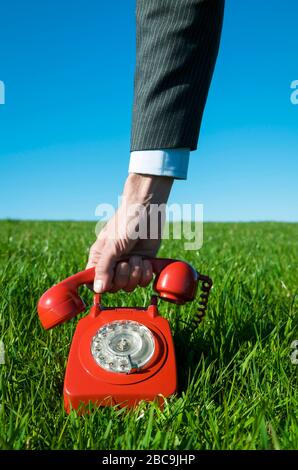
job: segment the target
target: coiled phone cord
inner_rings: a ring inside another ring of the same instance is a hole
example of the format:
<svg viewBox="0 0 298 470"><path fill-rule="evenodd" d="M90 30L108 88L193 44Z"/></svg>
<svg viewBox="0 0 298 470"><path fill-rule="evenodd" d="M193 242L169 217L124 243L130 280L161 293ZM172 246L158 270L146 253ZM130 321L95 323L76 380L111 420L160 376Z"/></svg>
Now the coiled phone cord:
<svg viewBox="0 0 298 470"><path fill-rule="evenodd" d="M194 326L198 326L202 321L206 314L209 296L212 286L212 279L207 276L198 273L198 281L202 281L201 292L199 298L199 306L194 318L193 321Z"/></svg>

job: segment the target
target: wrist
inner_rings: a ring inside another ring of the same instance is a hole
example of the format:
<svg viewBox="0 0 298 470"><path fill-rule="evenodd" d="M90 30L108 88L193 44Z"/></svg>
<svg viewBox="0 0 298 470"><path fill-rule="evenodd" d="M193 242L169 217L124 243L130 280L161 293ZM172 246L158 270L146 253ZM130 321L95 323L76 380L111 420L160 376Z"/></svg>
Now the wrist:
<svg viewBox="0 0 298 470"><path fill-rule="evenodd" d="M167 203L173 182L173 178L164 176L146 175L130 173L127 178L124 187L123 196L126 200L127 203L135 203L148 205L148 203L157 204Z"/></svg>

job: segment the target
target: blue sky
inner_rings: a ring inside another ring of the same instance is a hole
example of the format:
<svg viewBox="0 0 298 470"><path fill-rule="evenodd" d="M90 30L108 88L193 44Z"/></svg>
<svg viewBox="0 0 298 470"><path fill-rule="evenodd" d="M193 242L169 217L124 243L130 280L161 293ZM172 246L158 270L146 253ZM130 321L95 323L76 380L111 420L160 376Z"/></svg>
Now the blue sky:
<svg viewBox="0 0 298 470"><path fill-rule="evenodd" d="M62 0L41 1L35 0L3 0L0 7L0 80L5 83L6 103L0 106L0 218L95 220L95 207L101 203L116 203L127 173L131 119L135 49L134 1ZM204 220L277 220L298 221L298 106L291 103L291 81L298 80L297 39L298 0L252 0L248 1L227 0L220 53L205 112L198 148L191 156L188 181L175 183L170 203L204 203Z"/></svg>

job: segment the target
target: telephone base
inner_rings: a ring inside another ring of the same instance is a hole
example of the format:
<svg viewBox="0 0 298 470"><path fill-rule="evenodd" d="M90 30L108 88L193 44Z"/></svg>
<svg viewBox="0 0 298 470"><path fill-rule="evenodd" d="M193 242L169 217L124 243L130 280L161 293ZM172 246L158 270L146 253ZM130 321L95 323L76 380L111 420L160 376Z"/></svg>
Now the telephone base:
<svg viewBox="0 0 298 470"><path fill-rule="evenodd" d="M160 316L155 305L150 305L147 309L137 308L130 308L100 309L94 306L87 317L80 320L76 329L71 347L66 370L64 385L64 400L65 410L69 413L72 408L84 413L90 407L109 406L134 407L141 401L157 401L161 407L165 398L174 394L177 388L177 376L174 346L169 324L167 320ZM110 322L128 320L137 322L148 328L154 337L155 347L153 356L144 367L129 373L112 372L104 369L97 364L91 352L91 342L98 330Z"/></svg>

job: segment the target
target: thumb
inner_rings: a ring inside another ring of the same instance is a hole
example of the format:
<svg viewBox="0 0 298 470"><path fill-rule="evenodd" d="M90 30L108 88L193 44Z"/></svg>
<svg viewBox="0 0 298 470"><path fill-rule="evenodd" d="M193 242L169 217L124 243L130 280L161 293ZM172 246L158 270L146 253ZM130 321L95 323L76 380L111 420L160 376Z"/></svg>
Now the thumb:
<svg viewBox="0 0 298 470"><path fill-rule="evenodd" d="M111 289L112 287L112 283L114 275L114 268L117 260L117 256L108 249L101 253L95 267L95 275L93 289L96 293L102 293Z"/></svg>

